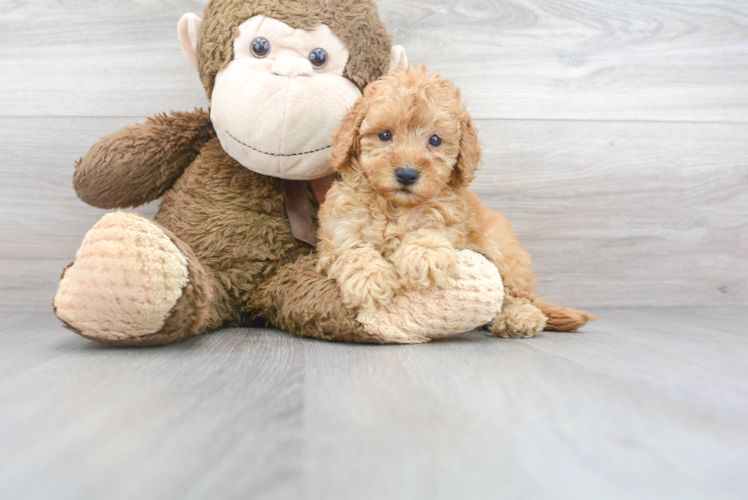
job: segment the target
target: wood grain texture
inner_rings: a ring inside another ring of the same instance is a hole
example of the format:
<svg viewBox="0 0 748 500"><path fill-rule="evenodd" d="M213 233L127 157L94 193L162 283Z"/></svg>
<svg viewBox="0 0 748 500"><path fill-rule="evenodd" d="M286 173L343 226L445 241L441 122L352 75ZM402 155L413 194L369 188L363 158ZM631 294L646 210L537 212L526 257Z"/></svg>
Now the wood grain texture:
<svg viewBox="0 0 748 500"><path fill-rule="evenodd" d="M182 14L189 12L201 13L205 2L184 0L104 1L93 2L82 0L59 2L54 0L14 1L3 0L0 6L0 113L6 116L144 116L172 109L185 110L207 105L207 100L196 73L182 55L176 32L177 23Z"/></svg>
<svg viewBox="0 0 748 500"><path fill-rule="evenodd" d="M412 61L419 61L461 85L474 114L481 118L644 120L746 122L748 111L748 4L740 0L701 2L575 0L564 2L549 0L432 0L381 0L382 15L399 44L404 45ZM177 19L187 11L200 13L205 2L184 0L113 1L4 1L0 16L0 116L142 116L169 109L187 109L207 103L197 76L182 56L175 35Z"/></svg>
<svg viewBox="0 0 748 500"><path fill-rule="evenodd" d="M0 118L0 136L3 142L0 148L0 274L0 309L13 310L29 310L48 309L56 290L58 278L63 267L72 260L85 234L106 212L87 205L78 199L72 187L73 164L100 138L140 119L131 118ZM143 214L152 218L157 209L158 202L138 209Z"/></svg>
<svg viewBox="0 0 748 500"><path fill-rule="evenodd" d="M484 166L473 186L488 206L506 215L533 257L540 282L539 291L551 300L587 307L620 306L654 306L748 304L748 128L744 125L598 122L488 121L478 123L486 152Z"/></svg>
<svg viewBox="0 0 748 500"><path fill-rule="evenodd" d="M176 42L176 22L184 12L201 12L204 0L0 0L0 310L45 312L0 314L0 498L118 498L409 499L744 499L748 493L748 344L744 332L748 287L748 6L741 0L689 1L645 0L380 0L382 15L411 58L458 82L480 127L487 161L474 186L489 206L505 213L534 257L541 293L551 300L592 309L603 318L580 335L546 334L530 340L500 340L473 333L423 346L387 347L332 344L299 339L274 330L234 329L159 349L112 349L88 342L63 329L48 310L61 268L72 258L84 234L105 213L77 201L71 185L73 163L100 137L157 112L207 106L204 91ZM598 310L601 306L736 305L740 308Z"/></svg>
<svg viewBox="0 0 748 500"><path fill-rule="evenodd" d="M581 307L709 305L745 304L748 300L748 182L745 164L748 153L748 125L600 122L510 121L479 120L478 124L485 151L485 164L474 185L486 204L508 216L534 258L541 292L547 299ZM0 251L0 308L30 310L48 308L62 267L72 259L85 234L105 212L85 205L76 198L71 186L73 161L100 137L136 120L128 118L0 118L0 136L8 138L8 147L0 151L0 232L4 237ZM140 210L150 217L155 213L157 203Z"/></svg>
<svg viewBox="0 0 748 500"><path fill-rule="evenodd" d="M595 310L603 318L580 334L545 333L532 340L495 339L478 332L419 346L361 346L299 339L275 330L233 329L162 348L122 349L99 346L64 330L50 313L0 315L0 497L32 499L92 498L193 499L214 498L447 500L466 499L743 499L748 488L748 340L744 334L745 312L738 308Z"/></svg>
<svg viewBox="0 0 748 500"><path fill-rule="evenodd" d="M403 44L412 60L424 63L431 70L456 81L463 90L473 115L480 118L608 120L721 121L744 122L748 119L748 5L743 0L692 1L630 0L447 0L434 2L387 0L381 2L383 14L398 43Z"/></svg>
<svg viewBox="0 0 748 500"><path fill-rule="evenodd" d="M423 2L380 1L383 18L413 59L457 81L481 127L487 162L474 186L489 206L506 214L533 255L541 293L551 300L581 307L748 304L748 175L748 130L745 123L748 91L747 5L737 1L696 2L548 1L459 0ZM45 310L55 290L60 268L72 259L83 235L104 213L80 203L71 189L72 164L100 137L155 112L208 105L196 75L182 57L173 31L182 12L200 12L205 1L169 0L70 2L20 0L0 3L0 235L0 309ZM157 205L150 205L144 212L152 216Z"/></svg>
<svg viewBox="0 0 748 500"><path fill-rule="evenodd" d="M216 498L217 490L222 498L298 498L302 459L303 351L293 347L301 341L289 335L257 330L250 335L213 336L164 349L114 350L78 339L51 323L48 312L43 317L23 316L24 328L13 328L3 319L0 391L0 498L141 498L164 499Z"/></svg>

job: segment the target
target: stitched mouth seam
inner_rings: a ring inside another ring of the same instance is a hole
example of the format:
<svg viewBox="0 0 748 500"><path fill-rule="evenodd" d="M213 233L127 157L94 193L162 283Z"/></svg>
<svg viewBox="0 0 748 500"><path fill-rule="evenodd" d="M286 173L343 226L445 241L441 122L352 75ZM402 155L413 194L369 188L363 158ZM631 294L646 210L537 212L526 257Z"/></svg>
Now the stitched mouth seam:
<svg viewBox="0 0 748 500"><path fill-rule="evenodd" d="M325 150L330 149L332 145L327 146L316 150L298 153L290 154L277 154L263 151L256 148L243 142L235 137L228 131L225 132L234 140L240 144L259 153L266 155L278 157L290 157L306 155L311 154Z"/></svg>

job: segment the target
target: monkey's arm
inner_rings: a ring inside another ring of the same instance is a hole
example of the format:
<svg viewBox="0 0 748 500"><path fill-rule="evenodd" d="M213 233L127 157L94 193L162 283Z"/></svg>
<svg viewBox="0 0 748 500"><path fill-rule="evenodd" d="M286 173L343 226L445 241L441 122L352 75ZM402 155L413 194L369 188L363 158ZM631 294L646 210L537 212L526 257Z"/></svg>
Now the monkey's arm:
<svg viewBox="0 0 748 500"><path fill-rule="evenodd" d="M202 145L215 136L208 112L197 108L194 112L173 112L169 115L160 114L148 119L145 123L129 126L100 140L77 164L73 179L74 187L81 200L96 207L105 209L135 207L157 199L168 190L197 155Z"/></svg>

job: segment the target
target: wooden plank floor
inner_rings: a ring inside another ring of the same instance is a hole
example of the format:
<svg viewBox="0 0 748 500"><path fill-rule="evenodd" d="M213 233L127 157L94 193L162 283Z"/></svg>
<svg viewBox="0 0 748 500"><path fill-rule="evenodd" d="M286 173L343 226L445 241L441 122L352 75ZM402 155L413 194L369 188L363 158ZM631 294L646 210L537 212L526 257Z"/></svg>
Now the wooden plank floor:
<svg viewBox="0 0 748 500"><path fill-rule="evenodd" d="M61 328L51 313L4 313L0 318L0 499L212 499L216 498L401 499L743 499L748 497L748 340L745 329L746 312L737 308L595 310L603 319L579 334L545 334L533 340L498 340L477 332L421 346L359 346L303 340L275 330L232 329L163 348L135 349L108 348L85 340Z"/></svg>

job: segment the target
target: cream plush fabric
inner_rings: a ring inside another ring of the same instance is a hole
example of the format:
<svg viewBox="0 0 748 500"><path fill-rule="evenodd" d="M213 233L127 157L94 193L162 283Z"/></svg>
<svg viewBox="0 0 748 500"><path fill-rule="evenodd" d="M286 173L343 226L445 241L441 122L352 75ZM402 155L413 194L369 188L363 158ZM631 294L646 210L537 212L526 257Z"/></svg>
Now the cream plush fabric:
<svg viewBox="0 0 748 500"><path fill-rule="evenodd" d="M491 322L501 311L504 294L504 289L498 269L480 254L467 250L457 252L457 264L454 269L448 287L408 290L397 296L389 305L370 312L361 312L357 319L361 322L368 333L382 336L392 342L413 343L452 335L456 332L472 331Z"/></svg>
<svg viewBox="0 0 748 500"><path fill-rule="evenodd" d="M67 269L54 300L54 307L59 318L84 334L114 339L144 336L158 332L164 325L168 314L177 303L188 280L188 264L186 258L171 240L158 226L136 213L120 211L106 215L87 234L81 247L77 253L74 265Z"/></svg>
<svg viewBox="0 0 748 500"><path fill-rule="evenodd" d="M342 77L350 54L342 41L324 24L310 31L294 29L279 21L263 16L255 16L242 24L234 44L234 60L218 74L212 96L211 119L222 146L230 156L249 169L261 174L289 180L310 180L324 177L334 172L328 160L332 136L344 114L362 94L351 81ZM270 52L263 58L254 57L251 50L252 42L259 37L265 38L270 44ZM310 53L320 47L328 53L327 64L321 68L314 68L308 58Z"/></svg>

